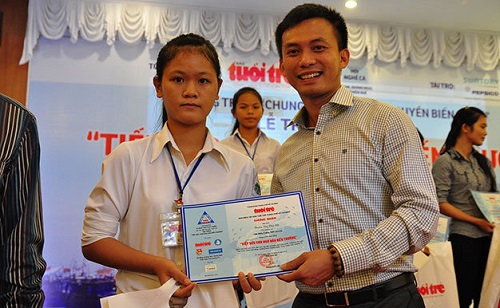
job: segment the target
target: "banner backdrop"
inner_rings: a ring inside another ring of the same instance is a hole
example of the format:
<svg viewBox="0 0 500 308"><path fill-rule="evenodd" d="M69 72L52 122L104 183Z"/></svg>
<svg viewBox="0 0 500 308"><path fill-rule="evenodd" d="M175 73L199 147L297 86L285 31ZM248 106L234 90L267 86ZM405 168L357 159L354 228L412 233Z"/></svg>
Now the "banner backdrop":
<svg viewBox="0 0 500 308"><path fill-rule="evenodd" d="M141 138L159 129L161 101L156 98L152 80L155 73L156 56L161 46L149 49L144 42L134 45L116 43L110 47L103 41L93 43L82 40L72 44L68 37L54 41L41 38L30 65L28 108L37 116L42 149L41 168L45 231L46 240L44 254L49 267L45 276L43 287L46 292L46 307L99 307L99 297L113 294L114 271L85 260L81 254L80 239L85 204L89 193L100 177L101 164L106 155L121 142ZM490 134L480 149L492 160L495 170L499 175L500 151L500 70L490 72L468 71L464 68L450 68L416 67L409 64L402 69L399 64L369 63L364 60L351 61L343 73L343 84L357 95L376 98L401 108L409 115L426 139L424 150L431 166L449 130L452 118L457 110L467 105L479 107L488 113L488 130ZM228 53L220 51L223 76L223 85L207 124L216 138L221 139L229 136L233 123L231 108L231 97L241 86L255 87L263 95L265 112L260 128L271 137L282 142L297 129L292 126L286 127L302 105L300 98L281 75L277 54L264 56L258 51L247 53L232 51Z"/></svg>

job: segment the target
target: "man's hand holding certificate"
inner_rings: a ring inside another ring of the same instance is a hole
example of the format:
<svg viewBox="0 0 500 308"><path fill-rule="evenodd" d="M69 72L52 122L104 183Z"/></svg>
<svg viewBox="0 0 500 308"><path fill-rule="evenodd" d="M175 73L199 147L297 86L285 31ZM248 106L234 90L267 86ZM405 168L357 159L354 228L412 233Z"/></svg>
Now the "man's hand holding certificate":
<svg viewBox="0 0 500 308"><path fill-rule="evenodd" d="M191 280L200 283L236 279L239 272L251 272L257 277L283 274L280 265L297 257L304 252L312 250L312 245L301 192L290 193L214 203L184 206L181 210L184 245L186 272Z"/></svg>

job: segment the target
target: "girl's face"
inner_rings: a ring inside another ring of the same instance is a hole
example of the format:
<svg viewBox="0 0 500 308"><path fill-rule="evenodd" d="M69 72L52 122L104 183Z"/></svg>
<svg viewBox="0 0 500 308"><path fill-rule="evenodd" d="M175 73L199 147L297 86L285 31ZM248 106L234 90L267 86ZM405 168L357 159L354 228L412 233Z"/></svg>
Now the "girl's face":
<svg viewBox="0 0 500 308"><path fill-rule="evenodd" d="M206 118L210 112L218 95L223 80L218 78L213 65L206 57L195 51L187 50L181 52L164 67L162 81L155 77L153 81L156 89L156 94L158 98L162 98L167 113L169 125L176 125L186 127L201 125L205 126Z"/></svg>
<svg viewBox="0 0 500 308"><path fill-rule="evenodd" d="M263 115L263 110L262 105L259 99L255 94L250 92L246 92L239 97L237 102L235 102L236 106L232 112L234 117L239 121L240 127L243 127L249 129L257 127L259 122Z"/></svg>
<svg viewBox="0 0 500 308"><path fill-rule="evenodd" d="M467 126L468 125L464 125L464 129L463 132L467 137L470 142L474 145L478 146L482 145L487 134L487 121L485 116L480 116L477 121L473 124L472 128Z"/></svg>

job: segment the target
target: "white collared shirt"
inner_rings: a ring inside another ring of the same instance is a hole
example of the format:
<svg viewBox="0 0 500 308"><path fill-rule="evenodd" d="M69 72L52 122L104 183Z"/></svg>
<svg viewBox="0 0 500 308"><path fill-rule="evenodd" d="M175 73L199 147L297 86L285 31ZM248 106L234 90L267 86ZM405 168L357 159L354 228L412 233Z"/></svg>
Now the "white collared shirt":
<svg viewBox="0 0 500 308"><path fill-rule="evenodd" d="M209 131L202 149L188 166L173 139L166 124L161 131L141 139L122 143L104 160L102 176L91 193L87 202L82 235L82 246L88 245L101 239L115 236L119 229L118 240L131 247L147 253L168 258L179 264L183 263L182 248L163 248L160 224L160 213L173 212L172 205L178 197L178 189L170 156L166 148L169 144L176 169L182 185L184 185L201 153L206 153L184 190L183 201L186 205L244 198L259 195L256 189L257 177L255 168L250 158L235 152L216 142ZM126 292L160 287L158 278L154 275L119 270L116 277L116 284L119 292Z"/></svg>
<svg viewBox="0 0 500 308"><path fill-rule="evenodd" d="M277 140L267 137L265 133L259 130L259 137L254 141L252 145L242 137L237 129L232 135L222 140L221 143L226 145L238 152L247 156L251 156L255 155L253 159L258 173L273 173L281 145Z"/></svg>

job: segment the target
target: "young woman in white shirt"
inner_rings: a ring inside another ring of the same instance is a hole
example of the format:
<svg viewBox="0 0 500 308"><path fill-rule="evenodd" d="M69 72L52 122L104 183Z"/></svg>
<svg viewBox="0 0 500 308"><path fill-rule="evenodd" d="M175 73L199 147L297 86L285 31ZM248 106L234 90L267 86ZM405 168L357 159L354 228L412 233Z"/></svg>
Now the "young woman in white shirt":
<svg viewBox="0 0 500 308"><path fill-rule="evenodd" d="M257 175L252 161L228 149L215 140L206 126L206 119L216 101L222 82L220 64L216 50L209 41L198 35L186 34L172 39L159 52L156 68L156 75L153 79L157 97L163 100L163 130L139 140L122 143L103 161L102 176L90 195L86 206L82 239L82 252L87 259L117 269L116 284L118 293L157 288L173 277L181 286L172 297L170 306L183 307L196 285L183 272L183 245L167 246L161 228L160 214L176 212L177 206L244 198L258 195ZM237 301L234 289L242 289L246 292L261 288L261 282L250 273L246 275L240 271L237 281L212 283Z"/></svg>
<svg viewBox="0 0 500 308"><path fill-rule="evenodd" d="M254 162L259 174L266 173L273 173L279 150L281 145L277 140L267 137L266 134L259 129L259 123L263 115L264 110L262 97L256 89L249 87L245 87L238 90L233 97L231 111L235 119L235 123L231 135L220 142L251 158Z"/></svg>

